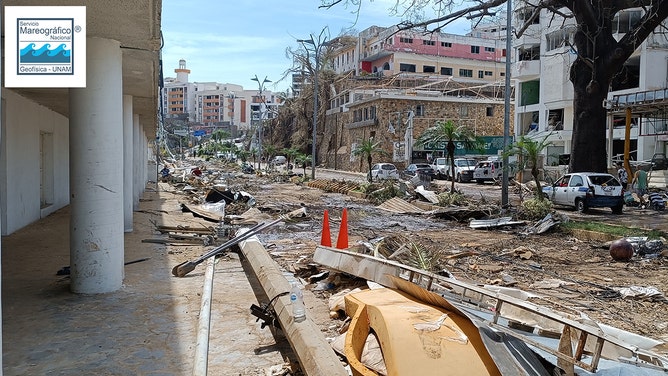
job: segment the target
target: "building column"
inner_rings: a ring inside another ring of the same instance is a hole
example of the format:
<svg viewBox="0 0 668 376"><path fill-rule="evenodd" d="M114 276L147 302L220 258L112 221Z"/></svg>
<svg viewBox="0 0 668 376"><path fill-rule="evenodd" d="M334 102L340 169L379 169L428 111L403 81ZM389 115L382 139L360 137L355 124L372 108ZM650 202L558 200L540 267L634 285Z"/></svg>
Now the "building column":
<svg viewBox="0 0 668 376"><path fill-rule="evenodd" d="M123 164L123 200L124 222L124 228L125 232L133 232L133 167L133 156L134 152L133 137L133 98L129 95L123 95L123 151L124 155Z"/></svg>
<svg viewBox="0 0 668 376"><path fill-rule="evenodd" d="M141 171L141 165L143 158L141 147L141 129L139 115L135 115L133 119L133 149L134 149L136 158L134 158L132 167L134 184L133 195L133 204L135 209L139 210L139 199L141 195L142 180Z"/></svg>
<svg viewBox="0 0 668 376"><path fill-rule="evenodd" d="M119 42L107 39L89 38L87 42L87 88L72 88L69 92L70 132L70 242L71 292L92 294L111 292L119 289L122 285L124 263L123 168L123 114L122 91L122 55Z"/></svg>

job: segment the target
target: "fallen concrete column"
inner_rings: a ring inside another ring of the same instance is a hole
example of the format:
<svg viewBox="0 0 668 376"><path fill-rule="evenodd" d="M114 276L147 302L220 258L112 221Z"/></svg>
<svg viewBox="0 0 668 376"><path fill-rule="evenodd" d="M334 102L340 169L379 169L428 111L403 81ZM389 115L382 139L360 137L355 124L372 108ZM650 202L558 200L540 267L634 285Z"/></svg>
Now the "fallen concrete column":
<svg viewBox="0 0 668 376"><path fill-rule="evenodd" d="M308 375L348 376L340 360L322 334L321 330L317 326L310 318L307 310L306 320L299 322L294 322L289 296L284 296L277 299L273 304L278 320L285 335L298 358L303 372ZM280 270L278 265L270 256L257 238L254 236L240 243L241 252L249 263L267 296L270 299L281 293L290 291L290 285Z"/></svg>

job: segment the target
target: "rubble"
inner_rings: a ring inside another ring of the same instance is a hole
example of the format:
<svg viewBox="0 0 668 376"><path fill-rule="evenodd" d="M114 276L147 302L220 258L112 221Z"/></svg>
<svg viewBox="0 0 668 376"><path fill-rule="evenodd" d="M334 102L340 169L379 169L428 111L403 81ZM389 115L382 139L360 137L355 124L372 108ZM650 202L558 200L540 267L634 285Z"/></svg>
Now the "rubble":
<svg viewBox="0 0 668 376"><path fill-rule="evenodd" d="M295 273L309 282L308 291L325 302L359 282L348 275L337 273L312 263L312 254L319 239L321 213L326 209L333 211L348 206L351 219L351 248L364 249L367 254L377 254L387 259L405 262L412 243L436 255L432 272L438 273L442 270L458 278L505 287L513 286L525 290L539 290L546 304L562 309L569 307L587 310L587 314L604 323L668 341L668 323L661 313L666 309L660 300L638 300L623 297L618 289L622 286L662 286L661 278L668 263L655 243L642 255L653 255L640 264L640 252L622 267L611 260L609 255L597 242L580 241L560 230L558 224L568 218L551 216L518 230L513 227L503 233L494 227L485 232L468 229L469 219L481 220L499 212L499 205L469 198L471 205L464 206L436 207L407 187L407 196L393 198L376 207L351 197L354 192L361 192L362 184L322 179L304 184L278 182L274 173L259 177L240 174L227 177L225 186L216 190L245 191L256 200L252 216L240 217L240 213L231 214L230 207L236 204L248 209L239 203L226 204L225 215L228 224L253 223L266 215L261 209L280 211L284 205L305 205L313 215L302 229L283 229L260 235L260 239L270 244L273 257L284 269ZM339 310L328 308L326 320L340 320ZM198 190L192 195L201 195L210 186L190 184ZM323 321L323 331L330 332L331 321ZM414 228L409 225L412 220L421 225ZM336 330L346 324L336 321ZM439 184L431 184L435 193ZM207 167L205 171L213 171L215 167ZM380 210L388 207L395 210ZM363 221L372 218L376 221Z"/></svg>

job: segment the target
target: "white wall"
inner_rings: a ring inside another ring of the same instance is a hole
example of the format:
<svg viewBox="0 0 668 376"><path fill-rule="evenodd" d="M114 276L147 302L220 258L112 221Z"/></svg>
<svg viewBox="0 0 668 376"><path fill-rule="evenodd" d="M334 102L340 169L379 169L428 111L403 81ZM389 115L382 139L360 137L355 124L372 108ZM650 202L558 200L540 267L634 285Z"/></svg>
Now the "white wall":
<svg viewBox="0 0 668 376"><path fill-rule="evenodd" d="M641 81L640 86L640 91L649 90L656 90L665 88L668 83L667 77L668 55L667 51L663 49L645 48L644 53L641 57L640 78Z"/></svg>
<svg viewBox="0 0 668 376"><path fill-rule="evenodd" d="M4 153L0 156L0 165L6 173L0 177L0 189L3 193L0 211L2 228L1 235L7 235L69 204L69 122L67 118L33 102L8 89L2 89L2 96L5 100L3 134ZM51 206L40 208L40 132L53 133L53 198Z"/></svg>

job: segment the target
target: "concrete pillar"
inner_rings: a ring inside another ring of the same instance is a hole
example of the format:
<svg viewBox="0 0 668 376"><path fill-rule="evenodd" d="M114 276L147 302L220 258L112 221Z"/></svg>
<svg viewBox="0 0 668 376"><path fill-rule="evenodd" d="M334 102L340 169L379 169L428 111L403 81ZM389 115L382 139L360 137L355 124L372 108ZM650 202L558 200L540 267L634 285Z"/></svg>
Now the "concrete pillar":
<svg viewBox="0 0 668 376"><path fill-rule="evenodd" d="M132 165L134 186L133 193L133 203L135 210L139 210L139 200L141 193L141 180L142 182L140 165L143 158L141 150L141 146L140 137L141 133L140 131L141 127L140 124L139 115L135 115L133 119L133 148L137 157L133 160L133 167Z"/></svg>
<svg viewBox="0 0 668 376"><path fill-rule="evenodd" d="M70 238L71 290L76 293L104 293L118 290L122 285L124 262L123 171L123 118L122 89L122 56L119 42L107 39L89 38L87 42L87 87L70 89L69 103L70 113L70 204L71 211Z"/></svg>
<svg viewBox="0 0 668 376"><path fill-rule="evenodd" d="M123 161L123 200L124 222L124 228L125 232L133 232L133 201L134 197L133 192L133 156L134 152L133 137L133 98L129 95L123 95L123 152L124 156Z"/></svg>

